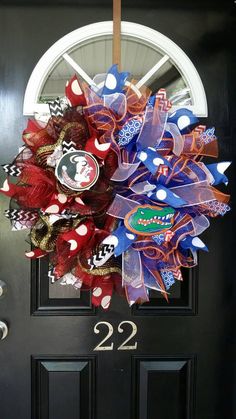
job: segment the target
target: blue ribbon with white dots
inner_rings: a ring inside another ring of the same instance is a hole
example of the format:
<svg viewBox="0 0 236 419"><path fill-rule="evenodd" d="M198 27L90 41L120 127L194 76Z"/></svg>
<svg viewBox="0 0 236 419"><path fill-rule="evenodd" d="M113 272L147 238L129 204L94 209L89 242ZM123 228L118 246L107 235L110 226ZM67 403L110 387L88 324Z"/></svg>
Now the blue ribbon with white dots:
<svg viewBox="0 0 236 419"><path fill-rule="evenodd" d="M102 90L102 96L106 95L110 95L116 93L122 93L124 88L125 83L130 73L128 72L120 72L119 73L117 64L114 64L108 71L106 77L104 86Z"/></svg>

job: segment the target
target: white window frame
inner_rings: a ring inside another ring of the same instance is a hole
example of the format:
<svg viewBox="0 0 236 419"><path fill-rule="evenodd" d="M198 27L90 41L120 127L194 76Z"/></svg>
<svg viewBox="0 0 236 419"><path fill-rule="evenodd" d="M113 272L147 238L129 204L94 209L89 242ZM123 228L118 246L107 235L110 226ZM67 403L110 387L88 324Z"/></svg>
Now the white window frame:
<svg viewBox="0 0 236 419"><path fill-rule="evenodd" d="M32 115L36 112L48 113L48 104L37 104L38 97L47 77L57 61L64 55L67 56L68 50L83 42L98 37L106 35L112 35L113 31L113 21L105 21L88 25L75 30L61 38L48 49L38 62L33 71L28 82L25 94L23 108L23 114L27 116ZM121 21L121 31L123 35L139 39L143 42L158 48L163 55L172 61L179 71L190 89L193 105L183 106L193 111L198 117L207 117L208 113L207 100L203 84L199 75L195 67L192 62L182 49L170 39L164 35L148 27L134 23ZM158 62L148 73L153 74L154 71L160 67ZM175 109L182 106L174 106ZM167 60L163 59L163 63Z"/></svg>

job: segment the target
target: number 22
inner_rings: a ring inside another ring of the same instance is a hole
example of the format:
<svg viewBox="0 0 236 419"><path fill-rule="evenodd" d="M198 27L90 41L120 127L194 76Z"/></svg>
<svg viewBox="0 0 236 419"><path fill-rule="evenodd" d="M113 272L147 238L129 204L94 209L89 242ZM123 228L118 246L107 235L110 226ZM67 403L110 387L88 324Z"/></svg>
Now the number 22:
<svg viewBox="0 0 236 419"><path fill-rule="evenodd" d="M114 345L113 341L110 345L102 346L113 334L114 330L113 326L109 323L109 322L103 321L97 323L94 327L94 333L99 335L100 331L98 326L103 325L104 325L108 328L108 332L104 339L94 348L94 351L102 351L113 350L114 346ZM136 350L137 348L137 342L134 343L134 345L127 345L128 342L136 335L137 331L137 327L135 323L131 321L122 321L118 326L118 332L123 334L124 330L121 325L128 324L132 327L132 329L131 333L128 337L117 349L120 350Z"/></svg>

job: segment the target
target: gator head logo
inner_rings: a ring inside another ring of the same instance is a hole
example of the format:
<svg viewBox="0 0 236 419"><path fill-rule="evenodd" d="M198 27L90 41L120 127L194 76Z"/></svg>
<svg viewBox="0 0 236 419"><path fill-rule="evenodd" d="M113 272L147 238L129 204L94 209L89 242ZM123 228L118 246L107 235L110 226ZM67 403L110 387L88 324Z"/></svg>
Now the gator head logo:
<svg viewBox="0 0 236 419"><path fill-rule="evenodd" d="M173 226L174 222L174 218L175 210L170 207L162 207L146 205L136 207L126 215L124 222L127 229L131 231L136 234L143 235L153 235L161 231L164 231L169 229Z"/></svg>
<svg viewBox="0 0 236 419"><path fill-rule="evenodd" d="M70 189L78 191L82 191L90 188L94 185L98 178L99 174L99 167L97 162L93 155L90 153L81 150L79 151L74 151L65 153L58 162L55 173L59 181L64 185Z"/></svg>

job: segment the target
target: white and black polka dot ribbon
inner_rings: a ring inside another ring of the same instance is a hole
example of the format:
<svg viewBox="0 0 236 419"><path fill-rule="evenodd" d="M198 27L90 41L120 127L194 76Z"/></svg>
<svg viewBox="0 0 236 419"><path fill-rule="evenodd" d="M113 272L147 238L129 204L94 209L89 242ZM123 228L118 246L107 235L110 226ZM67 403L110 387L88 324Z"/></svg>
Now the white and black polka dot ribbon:
<svg viewBox="0 0 236 419"><path fill-rule="evenodd" d="M9 210L5 210L5 216L9 219L15 221L33 221L37 219L38 218L38 214L36 211L32 211L19 209L7 209Z"/></svg>
<svg viewBox="0 0 236 419"><path fill-rule="evenodd" d="M16 177L20 176L21 172L21 169L15 165L13 164L4 164L6 165L2 165L3 169L8 175L12 176L16 176Z"/></svg>

